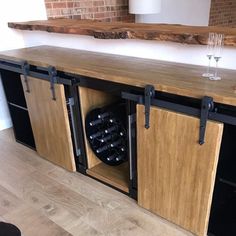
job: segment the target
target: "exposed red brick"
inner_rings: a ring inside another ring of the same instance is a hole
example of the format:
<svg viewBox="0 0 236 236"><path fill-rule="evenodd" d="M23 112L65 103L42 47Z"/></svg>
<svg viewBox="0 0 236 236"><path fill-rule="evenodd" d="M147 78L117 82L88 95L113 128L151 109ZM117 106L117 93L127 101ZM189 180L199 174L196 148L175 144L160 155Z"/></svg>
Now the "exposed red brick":
<svg viewBox="0 0 236 236"><path fill-rule="evenodd" d="M209 25L212 26L227 26L236 27L236 0L212 0L211 3L211 7Z"/></svg>
<svg viewBox="0 0 236 236"><path fill-rule="evenodd" d="M46 8L47 10L52 8L52 4L50 3L45 3Z"/></svg>
<svg viewBox="0 0 236 236"><path fill-rule="evenodd" d="M54 18L64 18L87 19L96 19L102 21L110 22L119 21L130 22L134 22L134 15L130 15L128 12L128 0L45 0L45 4L47 11L47 15L49 19Z"/></svg>
<svg viewBox="0 0 236 236"><path fill-rule="evenodd" d="M67 2L54 2L52 3L51 3L53 8L61 8L59 9L67 8Z"/></svg>

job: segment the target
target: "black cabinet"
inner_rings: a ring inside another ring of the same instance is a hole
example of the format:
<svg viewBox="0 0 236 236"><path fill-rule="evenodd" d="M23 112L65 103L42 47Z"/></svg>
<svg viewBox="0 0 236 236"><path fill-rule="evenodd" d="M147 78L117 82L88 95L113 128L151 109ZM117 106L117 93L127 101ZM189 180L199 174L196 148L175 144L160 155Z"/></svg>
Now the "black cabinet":
<svg viewBox="0 0 236 236"><path fill-rule="evenodd" d="M25 145L34 149L35 149L35 143L32 130L28 112L26 102L22 85L20 75L21 74L10 71L5 70L1 70L0 72L2 81L6 96L11 117L13 125L14 132L16 140L17 141Z"/></svg>
<svg viewBox="0 0 236 236"><path fill-rule="evenodd" d="M1 75L2 81L6 96L8 102L11 103L12 103L25 108L27 107L23 89L21 81L20 76L19 74L14 72L3 70L1 70Z"/></svg>
<svg viewBox="0 0 236 236"><path fill-rule="evenodd" d="M9 104L9 109L11 116L14 129L14 132L16 140L17 141L30 147L35 149L35 144L31 126L30 121L29 115L27 110L20 108L13 104Z"/></svg>
<svg viewBox="0 0 236 236"><path fill-rule="evenodd" d="M209 224L209 236L227 236L236 235L236 147L235 143L236 137L236 127L232 125L225 124L224 131L221 148L220 156L218 165L216 181L213 198L211 213Z"/></svg>

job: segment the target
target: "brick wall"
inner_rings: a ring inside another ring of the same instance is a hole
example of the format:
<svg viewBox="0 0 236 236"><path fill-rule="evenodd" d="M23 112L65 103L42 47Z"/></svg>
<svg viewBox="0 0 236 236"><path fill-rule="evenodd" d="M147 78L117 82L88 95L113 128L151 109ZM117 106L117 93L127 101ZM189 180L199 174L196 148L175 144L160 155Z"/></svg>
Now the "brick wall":
<svg viewBox="0 0 236 236"><path fill-rule="evenodd" d="M209 25L212 26L217 26L215 25L224 26L231 26L236 27L236 0L212 0L211 3L211 7Z"/></svg>
<svg viewBox="0 0 236 236"><path fill-rule="evenodd" d="M47 14L48 18L64 18L87 19L94 19L104 21L126 21L133 22L135 16L128 14L128 0L45 0L46 10L47 8Z"/></svg>

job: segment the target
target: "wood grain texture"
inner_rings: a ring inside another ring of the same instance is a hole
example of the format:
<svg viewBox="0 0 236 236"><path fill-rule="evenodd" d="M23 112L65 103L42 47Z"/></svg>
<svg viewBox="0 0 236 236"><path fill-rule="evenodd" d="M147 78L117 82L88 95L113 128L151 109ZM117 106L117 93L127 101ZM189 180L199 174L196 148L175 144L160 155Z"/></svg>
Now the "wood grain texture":
<svg viewBox="0 0 236 236"><path fill-rule="evenodd" d="M30 48L14 50L0 53L0 60L8 59L17 61L22 60L27 60L30 64L44 67L55 66L58 70L91 77L101 80L109 81L141 87L152 84L156 90L200 99L204 96L209 96L213 97L215 102L232 105L236 106L236 70L226 70L222 69L218 71L222 77L222 81L212 81L202 78L202 73L206 70L205 67L175 63L165 62L161 61L122 56L107 54L84 51L72 49L48 46L39 46Z"/></svg>
<svg viewBox="0 0 236 236"><path fill-rule="evenodd" d="M221 33L225 34L225 45L232 46L236 46L236 29L228 27L205 27L163 24L150 24L114 22L99 22L90 20L62 19L52 19L48 20L23 22L12 22L8 23L8 27L23 30L37 30L57 33L87 35L101 39L139 39L163 41L168 41L189 44L207 44L208 34L211 32Z"/></svg>
<svg viewBox="0 0 236 236"><path fill-rule="evenodd" d="M192 234L149 212L139 207L136 202L127 196L88 177L78 173L72 173L51 163L44 159L39 157L36 152L20 144L15 142L12 129L0 131L0 220L14 223L20 228L24 236L91 236L119 236L123 235L132 236L152 236L156 235L161 236L193 236Z"/></svg>
<svg viewBox="0 0 236 236"><path fill-rule="evenodd" d="M223 129L223 124L209 121L207 125L206 134L206 143L202 146L198 144L199 136L199 118L192 117L156 108L151 108L151 128L147 129L144 128L144 106L137 105L137 145L138 167L138 201L139 205L175 223L199 236L206 236L207 232L210 211L218 159Z"/></svg>
<svg viewBox="0 0 236 236"><path fill-rule="evenodd" d="M119 189L127 193L129 192L129 167L128 162L126 162L118 166L109 166L103 163L101 163L97 165L92 168L87 170L87 174L94 177Z"/></svg>
<svg viewBox="0 0 236 236"><path fill-rule="evenodd" d="M89 169L95 166L101 162L96 156L90 147L86 137L85 124L85 120L87 113L96 108L102 107L111 103L114 101L114 97L106 93L99 91L91 89L80 87L78 89L80 97L81 112L83 125L85 141L86 151L88 163L88 167Z"/></svg>
<svg viewBox="0 0 236 236"><path fill-rule="evenodd" d="M4 215L4 219L18 226L23 233L24 231L24 235L28 236L39 236L43 235L48 236L52 235L63 236L71 236L73 235L63 229L47 218L42 214L29 207L25 206L23 206L23 207ZM35 228L39 228L36 232ZM47 225L47 227L44 226Z"/></svg>
<svg viewBox="0 0 236 236"><path fill-rule="evenodd" d="M29 113L31 123L36 145L37 152L44 158L54 163L71 171L76 171L71 135L68 114L66 104L66 100L63 85L55 85L56 101L52 100L52 96L50 88L50 83L47 81L36 79L28 76L30 91L30 93L25 92L25 93L25 96ZM22 79L22 84L25 91L26 91L26 88L23 77Z"/></svg>

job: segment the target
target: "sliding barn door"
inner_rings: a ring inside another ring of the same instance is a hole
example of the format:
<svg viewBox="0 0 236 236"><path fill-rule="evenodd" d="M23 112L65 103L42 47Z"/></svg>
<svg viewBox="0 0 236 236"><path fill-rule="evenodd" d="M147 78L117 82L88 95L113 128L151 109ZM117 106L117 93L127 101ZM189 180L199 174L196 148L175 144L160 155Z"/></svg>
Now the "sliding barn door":
<svg viewBox="0 0 236 236"><path fill-rule="evenodd" d="M30 93L25 92L25 96L36 145L36 148L39 155L48 160L68 170L72 171L76 171L70 128L65 96L64 87L65 86L56 84L55 89L56 100L52 100L52 96L49 82L31 77L28 77L28 81L29 85ZM22 83L25 91L26 91L26 87L22 77Z"/></svg>
<svg viewBox="0 0 236 236"><path fill-rule="evenodd" d="M137 131L138 135L137 139L138 169L138 201L139 205L180 226L200 236L205 236L207 233L208 223L216 172L221 141L223 128L223 124L210 121L207 123L206 136L206 143L202 146L198 144L199 136L199 119L197 118L153 107L151 109L151 114L150 119L151 125L149 129L144 129L144 107L138 104L137 109Z"/></svg>

